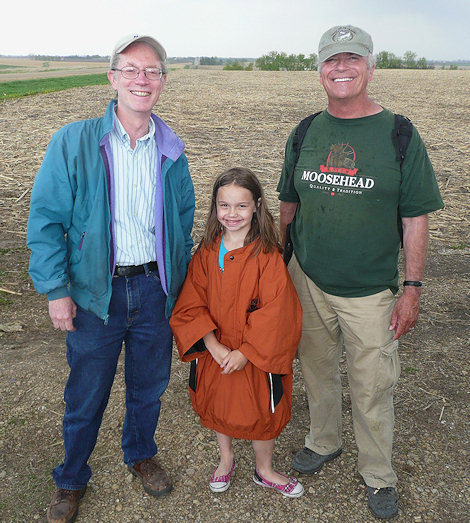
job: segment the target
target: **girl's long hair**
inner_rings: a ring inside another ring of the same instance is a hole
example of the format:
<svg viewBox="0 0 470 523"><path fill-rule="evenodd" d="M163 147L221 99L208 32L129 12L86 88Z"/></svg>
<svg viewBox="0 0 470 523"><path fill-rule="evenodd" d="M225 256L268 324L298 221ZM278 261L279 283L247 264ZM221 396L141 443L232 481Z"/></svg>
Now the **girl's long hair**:
<svg viewBox="0 0 470 523"><path fill-rule="evenodd" d="M220 187L227 186L232 184L246 189L250 191L254 199L256 211L254 211L250 229L245 239L244 246L259 238L259 240L254 244L253 255L258 255L262 248L264 252L272 252L276 249L282 253L280 234L273 217L268 208L263 189L256 175L250 170L245 168L237 167L228 170L219 175L216 179L213 187L211 203L207 219L204 236L201 242L201 246L208 247L212 246L218 237L223 231L223 227L217 219L217 194Z"/></svg>

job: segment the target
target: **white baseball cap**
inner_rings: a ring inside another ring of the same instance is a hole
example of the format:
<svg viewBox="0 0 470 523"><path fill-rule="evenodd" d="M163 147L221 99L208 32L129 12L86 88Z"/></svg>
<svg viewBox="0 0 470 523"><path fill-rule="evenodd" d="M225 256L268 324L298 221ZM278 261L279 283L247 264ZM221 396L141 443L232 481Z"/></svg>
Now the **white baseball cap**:
<svg viewBox="0 0 470 523"><path fill-rule="evenodd" d="M149 44L157 53L160 58L163 66L163 63L167 59L167 54L164 48L157 40L150 36L146 35L132 34L134 35L128 35L120 39L116 44L111 55L110 62L111 68L117 53L118 54L125 50L130 44L140 41Z"/></svg>

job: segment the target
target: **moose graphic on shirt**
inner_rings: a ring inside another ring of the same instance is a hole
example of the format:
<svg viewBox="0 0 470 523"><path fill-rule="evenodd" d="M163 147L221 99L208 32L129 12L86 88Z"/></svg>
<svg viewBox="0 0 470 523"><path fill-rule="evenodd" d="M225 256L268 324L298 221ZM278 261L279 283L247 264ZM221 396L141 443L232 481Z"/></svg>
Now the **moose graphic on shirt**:
<svg viewBox="0 0 470 523"><path fill-rule="evenodd" d="M345 174L353 176L357 173L358 169L355 168L355 163L356 155L354 149L348 144L332 144L330 147L330 151L326 162L326 166L322 165L321 168L322 172L333 172Z"/></svg>
<svg viewBox="0 0 470 523"><path fill-rule="evenodd" d="M331 167L341 168L354 169L355 165L355 152L349 145L345 144L332 144L331 147L329 156L327 161L327 165Z"/></svg>

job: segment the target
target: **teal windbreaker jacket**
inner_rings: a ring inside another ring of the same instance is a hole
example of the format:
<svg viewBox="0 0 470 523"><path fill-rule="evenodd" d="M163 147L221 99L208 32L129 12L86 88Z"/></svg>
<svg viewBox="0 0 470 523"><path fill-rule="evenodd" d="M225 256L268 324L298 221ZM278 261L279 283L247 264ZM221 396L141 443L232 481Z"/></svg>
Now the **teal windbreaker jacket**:
<svg viewBox="0 0 470 523"><path fill-rule="evenodd" d="M115 249L112 231L114 204L112 186L113 172L109 133L113 127L114 100L109 105L104 117L71 123L62 128L52 137L33 187L28 225L27 244L31 251L29 272L37 291L41 294L46 293L49 300L70 296L81 307L106 321L111 294L111 282L115 264ZM195 205L194 191L182 140L158 117L152 114L156 127L155 136L158 146L157 180L162 180L164 228L163 258L165 262L164 275L167 290L166 315L170 315L185 277L193 243L191 236Z"/></svg>

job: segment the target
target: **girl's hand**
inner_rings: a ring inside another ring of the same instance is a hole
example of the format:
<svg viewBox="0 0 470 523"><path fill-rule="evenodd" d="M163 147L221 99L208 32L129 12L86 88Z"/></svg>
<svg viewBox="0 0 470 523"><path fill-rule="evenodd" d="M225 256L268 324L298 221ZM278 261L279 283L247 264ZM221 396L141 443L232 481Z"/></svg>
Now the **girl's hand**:
<svg viewBox="0 0 470 523"><path fill-rule="evenodd" d="M229 353L224 359L221 364L221 367L224 369L221 374L230 374L235 371L242 370L245 366L248 360L243 354L243 353L238 350L234 350Z"/></svg>
<svg viewBox="0 0 470 523"><path fill-rule="evenodd" d="M231 350L222 344L218 343L217 345L214 344L211 348L207 347L210 353L216 362L217 362L221 367L223 362L226 358L231 352Z"/></svg>
<svg viewBox="0 0 470 523"><path fill-rule="evenodd" d="M215 336L214 332L208 332L203 338L205 345L207 349L214 359L219 365L222 365L222 362L231 351L229 348L219 342Z"/></svg>

